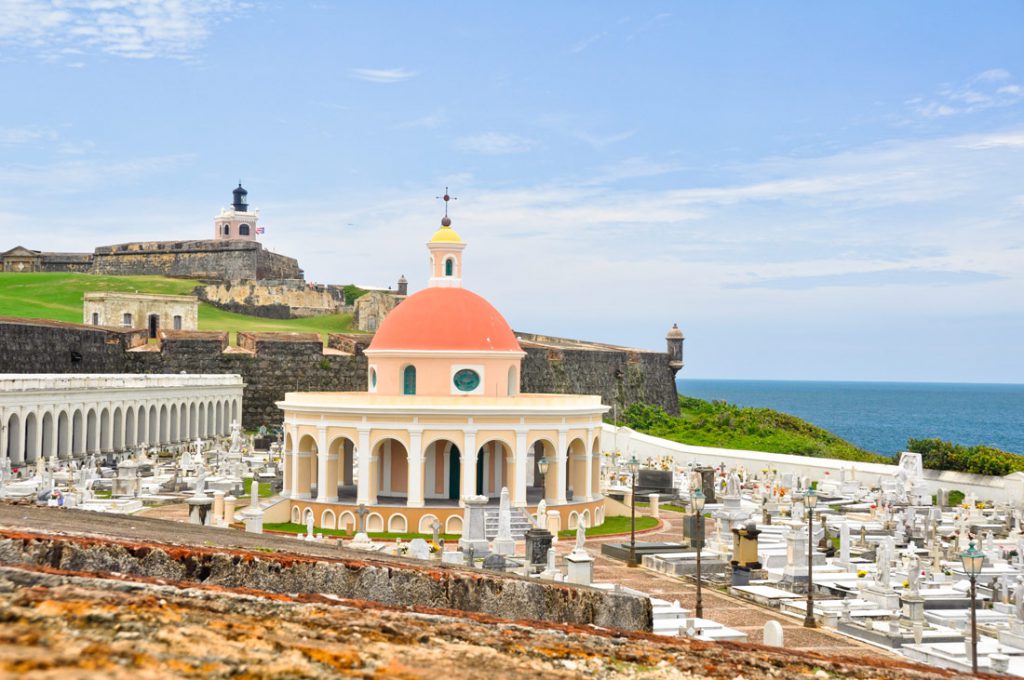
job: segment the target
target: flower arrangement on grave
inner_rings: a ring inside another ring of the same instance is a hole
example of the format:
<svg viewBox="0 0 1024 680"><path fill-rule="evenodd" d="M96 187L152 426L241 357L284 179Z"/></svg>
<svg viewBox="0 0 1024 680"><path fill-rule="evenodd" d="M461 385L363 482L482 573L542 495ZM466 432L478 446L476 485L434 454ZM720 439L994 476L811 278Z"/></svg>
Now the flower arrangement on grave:
<svg viewBox="0 0 1024 680"><path fill-rule="evenodd" d="M439 553L441 550L440 546L436 543L432 541L427 541L429 553L434 554Z"/></svg>
<svg viewBox="0 0 1024 680"><path fill-rule="evenodd" d="M864 570L858 570L856 574L858 578L864 578L867 574L868 573Z"/></svg>
<svg viewBox="0 0 1024 680"><path fill-rule="evenodd" d="M905 589L909 588L910 585L909 580L905 579L902 583L902 587Z"/></svg>

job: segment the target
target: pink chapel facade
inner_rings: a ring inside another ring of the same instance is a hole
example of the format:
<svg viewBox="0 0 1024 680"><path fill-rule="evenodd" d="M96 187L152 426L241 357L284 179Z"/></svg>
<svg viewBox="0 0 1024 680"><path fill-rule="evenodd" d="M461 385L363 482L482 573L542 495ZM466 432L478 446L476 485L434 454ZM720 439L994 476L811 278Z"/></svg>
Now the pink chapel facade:
<svg viewBox="0 0 1024 680"><path fill-rule="evenodd" d="M435 520L446 534L462 532L463 498L484 495L496 503L503 487L508 487L512 505L534 514L540 499L561 515L561 528L574 528L581 519L591 526L604 521L604 501L599 489L602 417L608 410L597 396L519 393L520 371L524 353L503 316L484 299L462 287L462 257L465 244L446 219L428 243L431 276L427 288L412 295L387 316L365 352L368 359L368 392L288 393L278 405L284 412L285 432L284 492L289 520L303 524L311 513L316 527L354 529L359 504L367 505L367 532L428 533ZM545 475L537 467L542 458L549 464Z"/></svg>

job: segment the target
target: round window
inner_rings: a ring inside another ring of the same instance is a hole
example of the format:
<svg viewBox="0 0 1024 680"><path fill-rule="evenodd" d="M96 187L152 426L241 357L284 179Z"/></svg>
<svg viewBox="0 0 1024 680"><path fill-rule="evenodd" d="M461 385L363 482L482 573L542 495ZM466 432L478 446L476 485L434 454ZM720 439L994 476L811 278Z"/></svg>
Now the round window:
<svg viewBox="0 0 1024 680"><path fill-rule="evenodd" d="M371 387L376 387L377 379L376 370L371 368L370 373L370 379Z"/></svg>
<svg viewBox="0 0 1024 680"><path fill-rule="evenodd" d="M455 386L459 391L466 392L472 392L480 385L480 377L478 373L470 369L461 369L454 374L453 381Z"/></svg>

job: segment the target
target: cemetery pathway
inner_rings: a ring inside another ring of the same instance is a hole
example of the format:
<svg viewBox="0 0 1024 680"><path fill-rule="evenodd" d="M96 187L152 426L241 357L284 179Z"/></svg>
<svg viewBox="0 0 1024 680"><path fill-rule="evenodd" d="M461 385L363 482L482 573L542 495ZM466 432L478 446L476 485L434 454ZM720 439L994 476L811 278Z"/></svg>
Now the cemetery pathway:
<svg viewBox="0 0 1024 680"><path fill-rule="evenodd" d="M764 625L769 621L776 621L784 628L784 647L822 653L906 660L901 656L824 629L808 629L803 627L802 620L783 615L777 611L733 596L709 586L706 582L701 590L705 617L723 625L746 633L750 643L762 643ZM602 538L588 538L587 545L588 552L595 557L594 580L598 582L611 582L635 589L670 602L678 600L681 606L692 611L695 607L696 587L693 581L681 579L642 568L629 568L622 562L601 555L600 547L601 543L619 543L630 540L627 535ZM661 515L663 526L659 529L645 533L638 539L647 542L679 542L681 538L681 514L663 511ZM575 543L570 539L561 539L557 545L559 554L569 552Z"/></svg>

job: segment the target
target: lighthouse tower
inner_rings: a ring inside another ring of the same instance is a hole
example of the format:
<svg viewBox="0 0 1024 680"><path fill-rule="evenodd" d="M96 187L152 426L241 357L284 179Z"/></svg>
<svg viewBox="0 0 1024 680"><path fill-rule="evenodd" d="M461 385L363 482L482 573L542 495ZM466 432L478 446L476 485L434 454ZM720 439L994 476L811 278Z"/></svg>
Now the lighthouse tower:
<svg viewBox="0 0 1024 680"><path fill-rule="evenodd" d="M233 191L233 201L230 209L222 209L220 213L215 219L215 240L237 239L246 240L255 240L259 215L258 209L250 212L247 200L247 192L240 183Z"/></svg>

